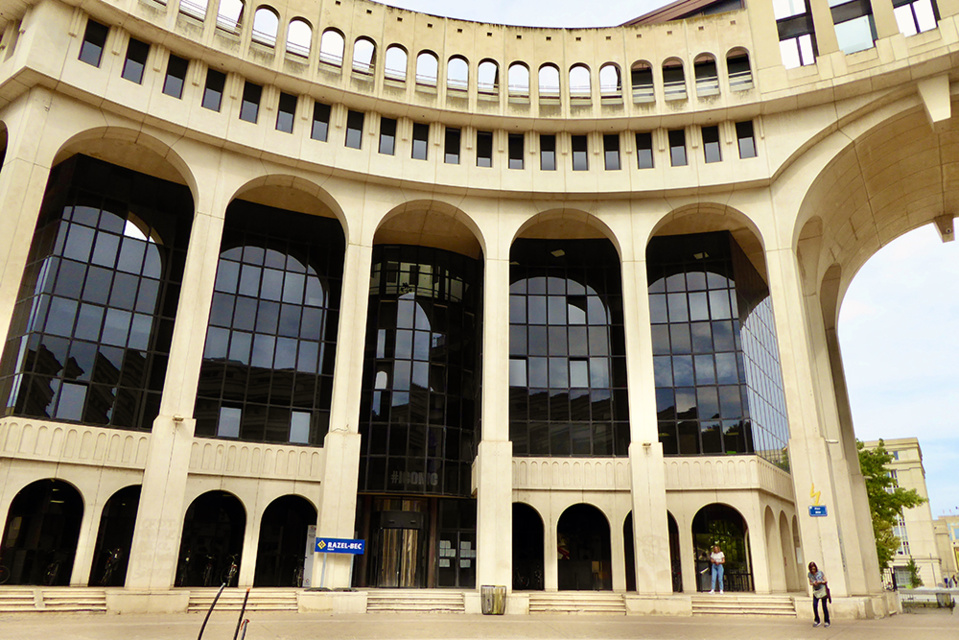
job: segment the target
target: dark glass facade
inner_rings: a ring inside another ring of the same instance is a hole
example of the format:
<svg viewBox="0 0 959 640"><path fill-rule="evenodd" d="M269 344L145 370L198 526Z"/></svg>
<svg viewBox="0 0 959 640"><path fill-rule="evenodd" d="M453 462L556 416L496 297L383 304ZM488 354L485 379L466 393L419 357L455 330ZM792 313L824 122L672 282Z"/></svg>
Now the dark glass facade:
<svg viewBox="0 0 959 640"><path fill-rule="evenodd" d="M345 244L342 228L336 219L295 213L236 200L228 207L216 278L195 409L197 435L267 442L321 445L328 429Z"/></svg>
<svg viewBox="0 0 959 640"><path fill-rule="evenodd" d="M547 240L518 239L511 250L510 297L510 435L515 456L628 456L629 426L620 262L618 254L608 240Z"/></svg>
<svg viewBox="0 0 959 640"><path fill-rule="evenodd" d="M359 485L359 492L432 494L467 497L471 494L470 477L478 430L479 360L482 277L481 262L463 255L425 247L380 245L373 248L373 256L360 425L363 438Z"/></svg>
<svg viewBox="0 0 959 640"><path fill-rule="evenodd" d="M660 437L666 455L703 455L757 453L776 464L784 466L788 431L780 365L771 302L766 283L728 232L653 238L647 250L649 293L657 406Z"/></svg>
<svg viewBox="0 0 959 640"><path fill-rule="evenodd" d="M0 370L0 392L4 413L105 426L149 430L158 412L193 213L192 198L188 188L78 155L56 167L51 174L20 289Z"/></svg>

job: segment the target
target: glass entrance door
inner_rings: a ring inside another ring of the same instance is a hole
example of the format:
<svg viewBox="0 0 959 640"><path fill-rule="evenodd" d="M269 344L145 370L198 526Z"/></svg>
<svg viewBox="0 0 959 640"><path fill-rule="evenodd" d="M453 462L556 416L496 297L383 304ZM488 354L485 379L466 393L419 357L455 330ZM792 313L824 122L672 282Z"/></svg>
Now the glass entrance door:
<svg viewBox="0 0 959 640"><path fill-rule="evenodd" d="M381 499L376 501L379 509L374 513L371 555L372 565L370 575L372 586L383 588L423 588L427 586L426 553L428 538L425 500L408 499Z"/></svg>

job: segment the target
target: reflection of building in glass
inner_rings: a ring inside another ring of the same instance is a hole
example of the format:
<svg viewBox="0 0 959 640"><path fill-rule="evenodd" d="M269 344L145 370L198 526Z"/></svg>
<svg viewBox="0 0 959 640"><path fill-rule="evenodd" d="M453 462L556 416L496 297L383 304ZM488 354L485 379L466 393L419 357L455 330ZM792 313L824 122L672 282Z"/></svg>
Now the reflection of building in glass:
<svg viewBox="0 0 959 640"><path fill-rule="evenodd" d="M758 453L777 465L786 465L788 430L776 336L768 290L761 276L728 232L709 234L657 237L651 242L647 253L657 407L661 440L666 455Z"/></svg>

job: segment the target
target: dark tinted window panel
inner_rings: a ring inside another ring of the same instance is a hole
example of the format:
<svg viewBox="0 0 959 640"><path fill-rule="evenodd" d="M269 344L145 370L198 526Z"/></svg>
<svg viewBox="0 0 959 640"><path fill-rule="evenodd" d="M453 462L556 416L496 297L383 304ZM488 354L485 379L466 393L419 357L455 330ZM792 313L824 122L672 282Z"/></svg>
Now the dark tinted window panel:
<svg viewBox="0 0 959 640"><path fill-rule="evenodd" d="M163 89L163 93L178 99L182 98L182 93L189 62L187 60L171 54L168 61L167 69Z"/></svg>
<svg viewBox="0 0 959 640"><path fill-rule="evenodd" d="M460 164L461 142L461 133L460 129L449 128L446 128L444 149L445 153L444 162L450 164Z"/></svg>
<svg viewBox="0 0 959 640"><path fill-rule="evenodd" d="M262 87L247 81L244 86L243 97L241 102L240 115L240 119L255 124L257 121L260 102L262 94Z"/></svg>
<svg viewBox="0 0 959 640"><path fill-rule="evenodd" d="M575 135L571 137L572 155L572 169L575 171L584 171L588 170L588 147L587 136L583 135Z"/></svg>
<svg viewBox="0 0 959 640"><path fill-rule="evenodd" d="M508 152L509 168L512 169L522 170L524 167L524 134L509 134L508 139Z"/></svg>
<svg viewBox="0 0 959 640"><path fill-rule="evenodd" d="M493 136L492 132L484 131L477 131L477 142L476 146L477 152L477 166L482 167L492 167L493 143Z"/></svg>
<svg viewBox="0 0 959 640"><path fill-rule="evenodd" d="M331 113L331 109L330 105L318 102L314 103L313 117L311 131L311 138L320 141L327 141L329 125Z"/></svg>
<svg viewBox="0 0 959 640"><path fill-rule="evenodd" d="M88 20L85 31L79 55L80 60L97 67L99 66L109 30L106 26L92 20Z"/></svg>
<svg viewBox="0 0 959 640"><path fill-rule="evenodd" d="M349 111L347 118L347 126L345 142L345 146L356 149L360 149L362 144L362 139L364 120L364 112Z"/></svg>
<svg viewBox="0 0 959 640"><path fill-rule="evenodd" d="M292 133L294 122L297 103L297 97L291 94L281 93L279 99L276 125L276 129L288 133Z"/></svg>
<svg viewBox="0 0 959 640"><path fill-rule="evenodd" d="M226 75L218 71L210 69L208 71L201 106L214 111L219 111L225 86Z"/></svg>
<svg viewBox="0 0 959 640"><path fill-rule="evenodd" d="M395 151L395 146L397 122L395 119L381 117L380 124L380 130L379 153L389 155L394 155Z"/></svg>
<svg viewBox="0 0 959 640"><path fill-rule="evenodd" d="M670 158L672 166L684 166L688 164L687 158L685 138L685 132L682 130L672 130L668 132L668 138L670 150Z"/></svg>
<svg viewBox="0 0 959 640"><path fill-rule="evenodd" d="M620 158L619 138L618 134L608 134L603 136L605 170L617 170L621 169Z"/></svg>
<svg viewBox="0 0 959 640"><path fill-rule="evenodd" d="M429 124L420 123L414 123L413 128L411 156L414 159L426 160L428 155Z"/></svg>
<svg viewBox="0 0 959 640"><path fill-rule="evenodd" d="M722 159L719 135L719 126L711 126L701 128L705 162L708 163L720 162Z"/></svg>
<svg viewBox="0 0 959 640"><path fill-rule="evenodd" d="M136 39L131 38L128 44L126 57L123 69L121 74L123 78L138 84L142 83L143 74L149 51L149 45Z"/></svg>
<svg viewBox="0 0 959 640"><path fill-rule="evenodd" d="M736 122L736 131L740 158L744 159L757 157L758 153L756 147L753 124L752 121Z"/></svg>
<svg viewBox="0 0 959 640"><path fill-rule="evenodd" d="M556 170L556 135L544 134L540 136L540 148L541 170L551 171Z"/></svg>
<svg viewBox="0 0 959 640"><path fill-rule="evenodd" d="M653 168L654 164L652 134L648 132L644 132L635 134L637 153L637 163L639 169Z"/></svg>

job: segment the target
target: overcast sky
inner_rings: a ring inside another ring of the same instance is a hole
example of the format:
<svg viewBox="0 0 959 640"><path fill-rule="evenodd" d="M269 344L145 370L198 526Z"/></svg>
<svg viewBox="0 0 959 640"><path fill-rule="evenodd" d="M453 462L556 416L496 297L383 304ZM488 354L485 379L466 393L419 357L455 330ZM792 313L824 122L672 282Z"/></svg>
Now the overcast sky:
<svg viewBox="0 0 959 640"><path fill-rule="evenodd" d="M943 244L933 226L926 226L899 238L872 257L855 277L840 310L839 334L856 435L863 440L919 437L933 517L949 512L959 514L959 358L959 242ZM491 23L546 27L590 27L618 25L669 3L664 0L605 0L599 4L581 0L488 0L484 2L437 0L393 0L384 4L444 16Z"/></svg>

